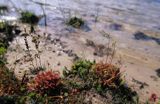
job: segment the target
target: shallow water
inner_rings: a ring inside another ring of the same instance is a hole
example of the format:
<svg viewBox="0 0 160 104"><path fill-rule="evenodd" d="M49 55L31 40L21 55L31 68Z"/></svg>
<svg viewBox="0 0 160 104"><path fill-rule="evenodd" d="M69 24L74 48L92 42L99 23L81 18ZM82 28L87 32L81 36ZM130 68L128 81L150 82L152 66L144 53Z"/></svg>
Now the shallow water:
<svg viewBox="0 0 160 104"><path fill-rule="evenodd" d="M160 20L159 22L160 15L159 10L160 12L160 0L86 0L46 0L46 11L49 19L50 18L54 19L58 17L62 17L61 13L59 12L59 8L66 8L65 10L69 9L70 10L75 14L87 13L87 14L94 15L98 10L99 15L101 16L105 16L113 19L117 21L120 21L125 23L134 25L142 27L156 32L160 32ZM0 4L4 4L9 5L12 7L13 7L13 5L24 10L30 10L37 13L38 14L42 14L42 10L40 6L30 0L0 0ZM44 3L45 0L32 0L35 1ZM13 9L12 15L16 15L15 14ZM9 2L12 1L13 3Z"/></svg>

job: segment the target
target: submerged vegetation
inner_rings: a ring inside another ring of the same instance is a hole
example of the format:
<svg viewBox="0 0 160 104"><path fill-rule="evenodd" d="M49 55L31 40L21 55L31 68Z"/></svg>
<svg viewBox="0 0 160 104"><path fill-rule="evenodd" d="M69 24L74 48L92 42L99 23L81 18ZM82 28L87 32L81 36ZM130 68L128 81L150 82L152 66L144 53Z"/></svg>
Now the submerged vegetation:
<svg viewBox="0 0 160 104"><path fill-rule="evenodd" d="M23 23L33 24L37 24L39 21L39 17L33 13L28 11L25 11L21 13L21 18L20 19L22 22Z"/></svg>
<svg viewBox="0 0 160 104"><path fill-rule="evenodd" d="M9 10L8 6L4 5L0 5L0 14L4 14L4 13L9 11Z"/></svg>
<svg viewBox="0 0 160 104"><path fill-rule="evenodd" d="M0 5L0 10L4 10L8 11L8 7L5 5Z"/></svg>
<svg viewBox="0 0 160 104"><path fill-rule="evenodd" d="M73 17L68 20L67 25L71 26L75 28L79 28L84 25L84 20L81 18L75 17Z"/></svg>

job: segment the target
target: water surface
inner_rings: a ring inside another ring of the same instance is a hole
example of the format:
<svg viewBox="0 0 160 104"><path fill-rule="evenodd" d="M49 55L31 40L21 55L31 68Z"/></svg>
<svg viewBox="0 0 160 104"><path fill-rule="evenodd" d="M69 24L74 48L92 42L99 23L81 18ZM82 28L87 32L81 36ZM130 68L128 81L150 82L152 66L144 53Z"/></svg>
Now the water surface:
<svg viewBox="0 0 160 104"><path fill-rule="evenodd" d="M58 17L62 17L61 13L59 11L60 8L65 8L66 11L68 9L75 13L79 14L83 12L84 13L91 14L91 15L98 11L99 13L99 15L109 17L115 20L134 25L140 26L144 28L149 29L153 31L159 32L160 30L160 20L159 22L160 15L159 10L160 12L160 0L33 0L33 1L38 2L45 3L47 4L46 7L45 6L48 17L49 17L53 19ZM12 6L10 7L16 7L25 10L29 10L34 12L38 14L42 14L42 10L40 6L33 2L32 2L32 0L1 0L0 3L0 4L4 4ZM11 1L13 2L11 3L10 1Z"/></svg>

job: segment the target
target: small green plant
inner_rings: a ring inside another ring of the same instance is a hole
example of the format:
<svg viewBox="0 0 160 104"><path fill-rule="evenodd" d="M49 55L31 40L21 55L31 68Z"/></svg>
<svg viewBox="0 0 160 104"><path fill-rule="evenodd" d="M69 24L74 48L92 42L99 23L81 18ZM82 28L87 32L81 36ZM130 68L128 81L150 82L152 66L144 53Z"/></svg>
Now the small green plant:
<svg viewBox="0 0 160 104"><path fill-rule="evenodd" d="M25 11L21 13L21 17L20 20L24 23L33 24L37 24L39 21L39 17L37 16L33 13L28 11Z"/></svg>
<svg viewBox="0 0 160 104"><path fill-rule="evenodd" d="M74 89L79 92L80 91L84 90L85 89L91 89L94 85L96 81L95 78L92 68L92 66L96 63L88 60L81 60L83 59L76 61L73 65L71 70L65 69L63 73L65 77L64 80L65 83L66 81L66 86L68 86L68 88L72 90L73 89Z"/></svg>
<svg viewBox="0 0 160 104"><path fill-rule="evenodd" d="M69 19L67 23L67 25L69 25L75 28L79 28L84 25L84 20L80 18L77 17L73 17Z"/></svg>
<svg viewBox="0 0 160 104"><path fill-rule="evenodd" d="M95 63L87 60L80 60L76 62L72 67L73 74L74 72L75 74L79 75L80 78L85 79L86 79L88 74L90 73L88 72L92 69L92 65Z"/></svg>
<svg viewBox="0 0 160 104"><path fill-rule="evenodd" d="M2 43L0 43L0 56L3 56L5 54L7 50L4 44Z"/></svg>
<svg viewBox="0 0 160 104"><path fill-rule="evenodd" d="M4 22L0 22L0 31L4 30L5 28L5 23Z"/></svg>

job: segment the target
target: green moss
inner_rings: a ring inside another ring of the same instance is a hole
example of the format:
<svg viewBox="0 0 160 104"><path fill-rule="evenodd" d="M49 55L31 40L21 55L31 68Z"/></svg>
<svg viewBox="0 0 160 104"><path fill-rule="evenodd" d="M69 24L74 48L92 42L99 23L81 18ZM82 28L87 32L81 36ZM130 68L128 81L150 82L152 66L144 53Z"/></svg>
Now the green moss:
<svg viewBox="0 0 160 104"><path fill-rule="evenodd" d="M79 28L84 25L84 20L80 19L82 18L73 17L72 18L71 17L67 23L67 25L69 25L75 28Z"/></svg>
<svg viewBox="0 0 160 104"><path fill-rule="evenodd" d="M33 24L37 24L39 21L39 17L34 14L34 13L27 11L24 12L23 13L22 11L20 20L24 23Z"/></svg>

